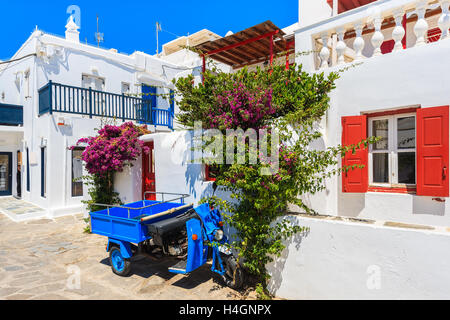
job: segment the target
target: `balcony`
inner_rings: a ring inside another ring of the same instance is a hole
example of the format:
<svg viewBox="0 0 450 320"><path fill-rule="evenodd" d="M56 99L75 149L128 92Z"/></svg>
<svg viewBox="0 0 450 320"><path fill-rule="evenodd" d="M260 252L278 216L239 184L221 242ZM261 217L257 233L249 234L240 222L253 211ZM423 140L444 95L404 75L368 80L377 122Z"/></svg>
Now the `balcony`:
<svg viewBox="0 0 450 320"><path fill-rule="evenodd" d="M23 124L23 107L21 106L6 104L0 104L0 125L17 126L22 126Z"/></svg>
<svg viewBox="0 0 450 320"><path fill-rule="evenodd" d="M310 26L305 27L297 31L298 43L312 43L311 47L306 46L300 47L300 51L314 51L314 58L310 65L313 70L322 70L332 67L361 62L368 59L386 54L394 54L400 51L416 47L429 45L434 42L449 40L450 17L449 10L450 0L380 0L364 6L351 10Z"/></svg>
<svg viewBox="0 0 450 320"><path fill-rule="evenodd" d="M173 121L174 115L172 110L158 109L151 105L151 100L134 97L123 94L122 95L78 87L69 86L56 83L51 81L39 90L39 115L58 113L62 113L87 116L91 118L97 117L102 118L111 118L124 121L133 121L147 125L164 126L173 129Z"/></svg>

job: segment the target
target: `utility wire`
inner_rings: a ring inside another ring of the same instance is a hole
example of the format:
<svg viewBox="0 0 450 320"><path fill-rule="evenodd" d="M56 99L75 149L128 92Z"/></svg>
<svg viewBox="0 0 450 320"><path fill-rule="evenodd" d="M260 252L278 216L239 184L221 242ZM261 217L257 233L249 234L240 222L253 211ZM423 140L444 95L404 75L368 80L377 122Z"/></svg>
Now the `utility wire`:
<svg viewBox="0 0 450 320"><path fill-rule="evenodd" d="M29 54L24 56L20 58L15 59L7 61L2 61L1 60L0 65L11 63L22 60L29 57L33 56L37 56L36 53L32 53L34 54Z"/></svg>
<svg viewBox="0 0 450 320"><path fill-rule="evenodd" d="M182 37L178 35L166 30L161 28L161 31L165 32L177 37L178 38Z"/></svg>

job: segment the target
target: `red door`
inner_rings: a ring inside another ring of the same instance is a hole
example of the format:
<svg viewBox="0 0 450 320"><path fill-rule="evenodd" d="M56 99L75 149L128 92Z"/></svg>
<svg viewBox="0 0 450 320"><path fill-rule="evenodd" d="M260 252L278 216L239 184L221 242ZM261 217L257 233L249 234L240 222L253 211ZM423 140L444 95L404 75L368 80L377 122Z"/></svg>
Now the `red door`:
<svg viewBox="0 0 450 320"><path fill-rule="evenodd" d="M147 200L151 200L156 201L156 194L149 194L145 195L146 192L156 192L155 173L155 161L154 142L149 142L145 144L150 150L148 154L143 154L142 159L143 157L143 163L142 168L143 178L142 176L143 186L142 188L143 192L143 199Z"/></svg>

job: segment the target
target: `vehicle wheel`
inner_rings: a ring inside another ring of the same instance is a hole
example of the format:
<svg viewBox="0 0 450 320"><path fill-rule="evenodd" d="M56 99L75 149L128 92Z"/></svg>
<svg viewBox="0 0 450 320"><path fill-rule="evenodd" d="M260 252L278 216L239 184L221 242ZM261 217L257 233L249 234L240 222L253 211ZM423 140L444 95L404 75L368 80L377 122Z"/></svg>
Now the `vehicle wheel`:
<svg viewBox="0 0 450 320"><path fill-rule="evenodd" d="M122 255L119 248L116 247L112 247L110 251L110 262L112 270L114 273L120 276L125 277L129 275L131 271L131 263L130 259L125 259Z"/></svg>
<svg viewBox="0 0 450 320"><path fill-rule="evenodd" d="M232 255L229 256L223 255L221 256L225 270L225 274L222 277L226 285L232 289L236 290L240 289L243 285L244 281L244 272L242 268L238 264L235 257Z"/></svg>

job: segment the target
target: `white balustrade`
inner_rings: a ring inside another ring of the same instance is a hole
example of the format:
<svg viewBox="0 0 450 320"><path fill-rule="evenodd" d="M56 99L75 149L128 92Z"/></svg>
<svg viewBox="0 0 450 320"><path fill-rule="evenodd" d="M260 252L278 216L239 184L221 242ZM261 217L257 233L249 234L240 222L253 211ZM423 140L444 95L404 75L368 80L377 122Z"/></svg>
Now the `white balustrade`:
<svg viewBox="0 0 450 320"><path fill-rule="evenodd" d="M396 26L393 31L392 36L395 42L394 50L392 51L396 52L399 51L403 49L403 46L402 41L404 37L406 32L403 26L402 21L403 23L404 12L403 8L400 8L394 11L394 17L396 25Z"/></svg>
<svg viewBox="0 0 450 320"><path fill-rule="evenodd" d="M393 18L396 23L392 31L392 38L395 42L393 53L404 50L404 45L403 41L407 32L403 20L406 14L409 17L417 15L417 22L410 22L417 40L414 46L421 46L427 44L427 39L429 27L427 19L434 19L425 17L427 11L433 15L440 14L436 10L436 3L439 3L442 11L437 23L442 33L441 40L450 39L450 0L413 0L409 1L405 0L393 0L389 1L372 2L365 11L361 10L354 13L354 20L351 20L351 15L342 15L342 24L339 26L339 15L323 23L331 25L328 29L320 29L313 35L315 39L320 38L323 45L318 55L320 59L320 69L324 69L330 67L329 61L331 54L331 49L329 45L330 34L333 39L333 61L332 66L345 64L347 55L353 57L353 61L359 61L366 58L363 53L366 44L363 35L363 31L366 24L372 28L373 24L373 33L368 37L373 47L373 56L382 56L381 48L387 37L385 35L388 27L382 25ZM348 48L345 38L346 32L354 30L355 34L353 44L353 48Z"/></svg>
<svg viewBox="0 0 450 320"><path fill-rule="evenodd" d="M375 28L375 31L372 37L371 41L374 48L374 56L378 56L382 55L381 46L383 43L385 38L382 32L381 33L381 28L383 20L380 14L376 16L373 23Z"/></svg>
<svg viewBox="0 0 450 320"><path fill-rule="evenodd" d="M356 35L356 36L355 40L353 44L353 47L355 51L355 60L358 61L364 58L362 52L364 48L365 44L364 38L362 36L363 27L364 27L363 21L359 21L354 24Z"/></svg>
<svg viewBox="0 0 450 320"><path fill-rule="evenodd" d="M344 40L345 33L345 29L342 27L341 27L337 29L338 41L336 47L337 57L338 55L337 64L340 65L341 65L345 63L345 52L347 48L347 46Z"/></svg>
<svg viewBox="0 0 450 320"><path fill-rule="evenodd" d="M449 35L450 23L450 16L449 12L450 0L440 0L440 4L442 9L442 13L438 21L438 25L442 32L441 39L442 40L446 39Z"/></svg>
<svg viewBox="0 0 450 320"><path fill-rule="evenodd" d="M328 47L328 41L329 37L328 33L323 33L321 36L323 46L321 51L319 55L321 60L321 64L320 68L322 69L330 67L329 66L328 60L330 56L330 51Z"/></svg>
<svg viewBox="0 0 450 320"><path fill-rule="evenodd" d="M428 24L425 18L425 15L428 4L428 0L423 0L419 1L416 7L417 17L418 15L418 20L414 27L414 31L417 38L416 42L416 46L420 46L426 44L426 37L429 25Z"/></svg>

